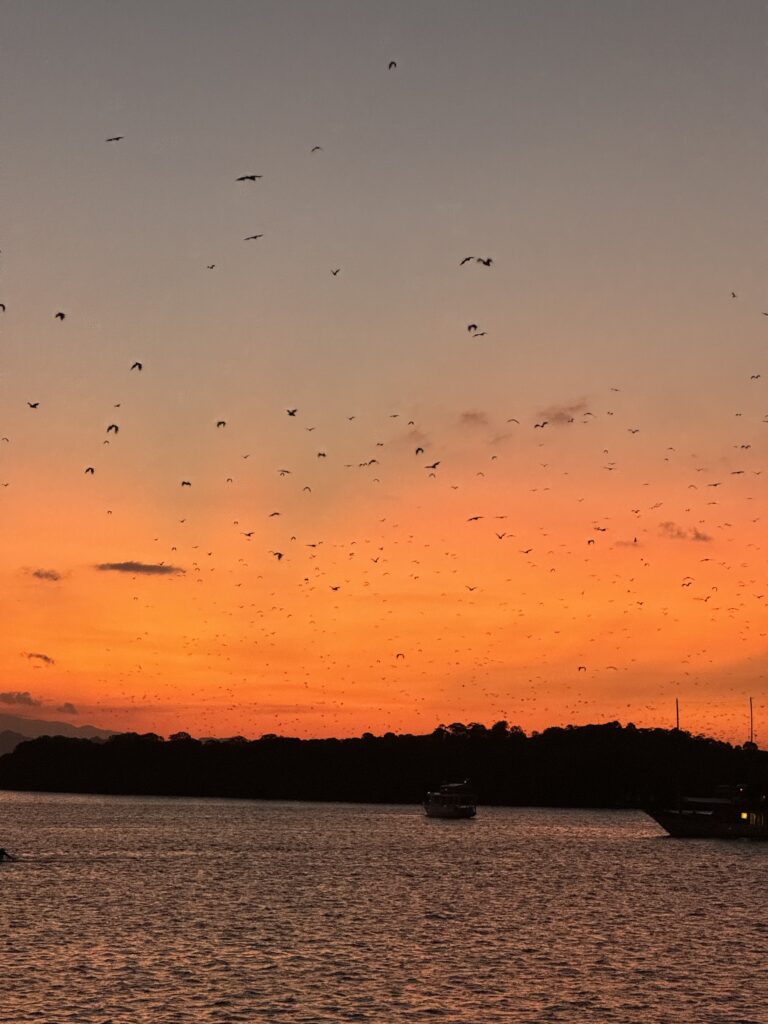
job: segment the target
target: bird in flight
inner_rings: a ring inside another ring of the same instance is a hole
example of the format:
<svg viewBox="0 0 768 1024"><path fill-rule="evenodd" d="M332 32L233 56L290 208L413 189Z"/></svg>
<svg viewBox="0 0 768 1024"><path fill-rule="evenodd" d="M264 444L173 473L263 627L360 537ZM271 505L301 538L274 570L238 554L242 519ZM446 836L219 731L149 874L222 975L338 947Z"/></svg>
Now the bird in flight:
<svg viewBox="0 0 768 1024"><path fill-rule="evenodd" d="M436 470L440 464L440 461L437 461L432 464L425 466L424 468L431 470Z"/></svg>
<svg viewBox="0 0 768 1024"><path fill-rule="evenodd" d="M472 261L474 258L473 256L469 256L467 257L466 257L461 260L459 265L462 266L467 263Z"/></svg>
<svg viewBox="0 0 768 1024"><path fill-rule="evenodd" d="M39 402L31 402L27 401L27 404L29 408L33 409L37 409L39 406Z"/></svg>
<svg viewBox="0 0 768 1024"><path fill-rule="evenodd" d="M249 175L244 175L237 178L236 181L240 182L249 181L255 181L263 177L261 174L247 174Z"/></svg>
<svg viewBox="0 0 768 1024"><path fill-rule="evenodd" d="M476 262L480 263L487 267L491 266L493 261L491 257L487 258L476 258Z"/></svg>
<svg viewBox="0 0 768 1024"><path fill-rule="evenodd" d="M105 141L108 142L115 142L120 141L124 139L124 136L114 136L116 137L111 137L106 139Z"/></svg>
<svg viewBox="0 0 768 1024"><path fill-rule="evenodd" d="M474 323L472 323L467 325L467 331L471 333L477 331L478 329L478 325Z"/></svg>
<svg viewBox="0 0 768 1024"><path fill-rule="evenodd" d="M58 311L54 316L55 319L60 319L58 320L62 321L65 319L66 314L64 312Z"/></svg>
<svg viewBox="0 0 768 1024"><path fill-rule="evenodd" d="M332 270L331 271L332 276L337 276L340 271L341 268L337 268Z"/></svg>
<svg viewBox="0 0 768 1024"><path fill-rule="evenodd" d="M313 152L322 151L322 147L318 145L316 145L312 147L311 152Z"/></svg>
<svg viewBox="0 0 768 1024"><path fill-rule="evenodd" d="M257 240L262 237L263 237L263 233L261 234L255 234L251 236L246 237L244 240L248 241L249 240Z"/></svg>
<svg viewBox="0 0 768 1024"><path fill-rule="evenodd" d="M181 486L191 487L191 482L186 480L182 480L181 482Z"/></svg>
<svg viewBox="0 0 768 1024"><path fill-rule="evenodd" d="M543 429L547 424L548 426L548 421L543 421L540 423L536 423L534 424L534 428L541 428Z"/></svg>
<svg viewBox="0 0 768 1024"><path fill-rule="evenodd" d="M94 467L87 467L84 471L85 474L89 474L94 475L95 471Z"/></svg>
<svg viewBox="0 0 768 1024"><path fill-rule="evenodd" d="M206 265L207 269L211 270L214 269L215 269L216 264L212 264L210 265Z"/></svg>
<svg viewBox="0 0 768 1024"><path fill-rule="evenodd" d="M6 306L4 303L0 303L0 311L5 312L6 310Z"/></svg>
<svg viewBox="0 0 768 1024"><path fill-rule="evenodd" d="M397 62L393 60L389 62L388 67L389 70L396 69L397 67Z"/></svg>
<svg viewBox="0 0 768 1024"><path fill-rule="evenodd" d="M119 427L118 425L113 423L108 426L106 432L108 433L112 432L116 434L119 432Z"/></svg>
<svg viewBox="0 0 768 1024"><path fill-rule="evenodd" d="M140 361L136 361L131 365L130 369L131 371L135 370L142 371L143 369L143 365Z"/></svg>
<svg viewBox="0 0 768 1024"><path fill-rule="evenodd" d="M216 423L216 428L221 428L226 427L226 421L222 420L218 420Z"/></svg>
<svg viewBox="0 0 768 1024"><path fill-rule="evenodd" d="M287 409L286 411L289 416L294 417L295 417L298 411L297 407L292 409Z"/></svg>

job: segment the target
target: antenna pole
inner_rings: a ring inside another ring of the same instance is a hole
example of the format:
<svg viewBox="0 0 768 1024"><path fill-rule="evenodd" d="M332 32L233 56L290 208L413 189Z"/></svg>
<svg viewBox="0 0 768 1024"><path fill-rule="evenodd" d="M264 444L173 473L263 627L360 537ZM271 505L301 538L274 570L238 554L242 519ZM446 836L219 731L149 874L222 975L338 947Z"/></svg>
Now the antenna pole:
<svg viewBox="0 0 768 1024"><path fill-rule="evenodd" d="M750 695L749 701L750 715L750 743L753 743L754 739L753 720L753 699Z"/></svg>
<svg viewBox="0 0 768 1024"><path fill-rule="evenodd" d="M679 731L680 727L679 704L679 700L677 697L675 701L676 709L676 730Z"/></svg>

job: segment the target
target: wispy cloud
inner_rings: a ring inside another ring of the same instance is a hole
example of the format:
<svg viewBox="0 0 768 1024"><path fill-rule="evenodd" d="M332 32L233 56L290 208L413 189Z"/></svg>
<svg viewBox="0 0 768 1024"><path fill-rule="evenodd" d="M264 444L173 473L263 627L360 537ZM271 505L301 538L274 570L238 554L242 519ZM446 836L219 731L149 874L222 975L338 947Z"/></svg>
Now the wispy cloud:
<svg viewBox="0 0 768 1024"><path fill-rule="evenodd" d="M427 434L419 428L413 427L408 432L403 439L409 444L414 444L422 446L426 445L430 440Z"/></svg>
<svg viewBox="0 0 768 1024"><path fill-rule="evenodd" d="M24 657L31 660L38 660L46 664L51 665L55 664L54 659L46 654L35 652L25 652Z"/></svg>
<svg viewBox="0 0 768 1024"><path fill-rule="evenodd" d="M167 575L185 573L184 569L180 567L163 563L144 563L136 561L127 561L123 562L98 564L94 567L99 571L151 575Z"/></svg>
<svg viewBox="0 0 768 1024"><path fill-rule="evenodd" d="M62 578L61 574L55 570L51 569L36 569L29 572L35 578L43 581L56 582L61 580Z"/></svg>
<svg viewBox="0 0 768 1024"><path fill-rule="evenodd" d="M671 521L666 521L659 524L659 531L661 535L669 539L676 540L688 540L698 542L708 542L712 540L711 536L701 531L694 527L690 528L684 528Z"/></svg>
<svg viewBox="0 0 768 1024"><path fill-rule="evenodd" d="M41 702L31 696L30 692L26 691L6 691L0 693L0 703L10 705L19 705L32 707L36 706L40 706Z"/></svg>
<svg viewBox="0 0 768 1024"><path fill-rule="evenodd" d="M538 417L543 420L545 420L551 425L564 425L572 423L577 415L588 411L587 403L586 399L581 399L567 404L555 404L539 412Z"/></svg>
<svg viewBox="0 0 768 1024"><path fill-rule="evenodd" d="M479 410L468 410L460 414L459 422L461 426L472 427L481 427L489 425L488 415L484 412Z"/></svg>
<svg viewBox="0 0 768 1024"><path fill-rule="evenodd" d="M64 703L56 707L55 712L72 715L76 715L79 713L78 710L74 704L70 702L64 702Z"/></svg>

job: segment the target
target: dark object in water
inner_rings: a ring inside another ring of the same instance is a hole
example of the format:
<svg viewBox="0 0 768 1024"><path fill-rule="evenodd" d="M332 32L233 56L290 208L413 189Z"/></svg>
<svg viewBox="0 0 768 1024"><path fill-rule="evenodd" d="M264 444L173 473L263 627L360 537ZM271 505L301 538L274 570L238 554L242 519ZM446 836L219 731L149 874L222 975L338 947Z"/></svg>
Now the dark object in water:
<svg viewBox="0 0 768 1024"><path fill-rule="evenodd" d="M0 863L7 861L16 861L17 859L16 857L7 852L4 848L0 848Z"/></svg>
<svg viewBox="0 0 768 1024"><path fill-rule="evenodd" d="M469 787L468 780L461 783L443 784L438 791L428 792L423 802L424 809L427 816L431 817L451 819L460 819L473 818L476 814L476 799Z"/></svg>
<svg viewBox="0 0 768 1024"><path fill-rule="evenodd" d="M768 787L741 784L734 786L719 786L713 797L682 797L676 807L646 809L646 813L672 836L679 838L749 838L768 839Z"/></svg>

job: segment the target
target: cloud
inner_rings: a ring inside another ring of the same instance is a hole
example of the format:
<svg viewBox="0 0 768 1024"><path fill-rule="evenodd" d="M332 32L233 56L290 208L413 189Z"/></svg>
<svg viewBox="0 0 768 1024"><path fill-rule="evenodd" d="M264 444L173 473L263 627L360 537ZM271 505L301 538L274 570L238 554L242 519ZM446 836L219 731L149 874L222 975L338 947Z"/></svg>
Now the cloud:
<svg viewBox="0 0 768 1024"><path fill-rule="evenodd" d="M404 439L408 444L416 444L424 447L430 440L427 434L419 428L414 427L409 430Z"/></svg>
<svg viewBox="0 0 768 1024"><path fill-rule="evenodd" d="M54 582L60 581L62 578L61 574L55 570L51 569L36 569L31 571L31 575L35 578L40 580Z"/></svg>
<svg viewBox="0 0 768 1024"><path fill-rule="evenodd" d="M569 404L559 404L553 405L543 410L538 413L538 418L547 421L549 425L565 425L573 422L576 415L583 413L588 411L586 399L581 399Z"/></svg>
<svg viewBox="0 0 768 1024"><path fill-rule="evenodd" d="M55 664L55 660L46 654L34 652L30 652L23 655L28 659L33 660L39 660L47 664L51 665Z"/></svg>
<svg viewBox="0 0 768 1024"><path fill-rule="evenodd" d="M144 563L136 561L127 561L115 563L105 563L97 564L94 568L100 571L152 575L169 575L173 574L184 573L185 570L176 566L163 563Z"/></svg>
<svg viewBox="0 0 768 1024"><path fill-rule="evenodd" d="M708 542L712 540L712 536L700 531L696 528L693 528L690 532L690 539L695 541L704 542Z"/></svg>
<svg viewBox="0 0 768 1024"><path fill-rule="evenodd" d="M9 705L40 706L41 702L33 698L28 691L6 691L0 693L0 703Z"/></svg>
<svg viewBox="0 0 768 1024"><path fill-rule="evenodd" d="M659 531L661 535L673 540L689 540L697 542L708 542L712 540L711 536L695 528L686 529L671 521L666 521L659 524Z"/></svg>
<svg viewBox="0 0 768 1024"><path fill-rule="evenodd" d="M463 426L476 427L487 426L489 422L488 416L485 412L474 410L464 411L460 416L459 423Z"/></svg>
<svg viewBox="0 0 768 1024"><path fill-rule="evenodd" d="M65 714L76 715L79 713L75 705L70 702L66 702L61 705L55 708L56 712Z"/></svg>

